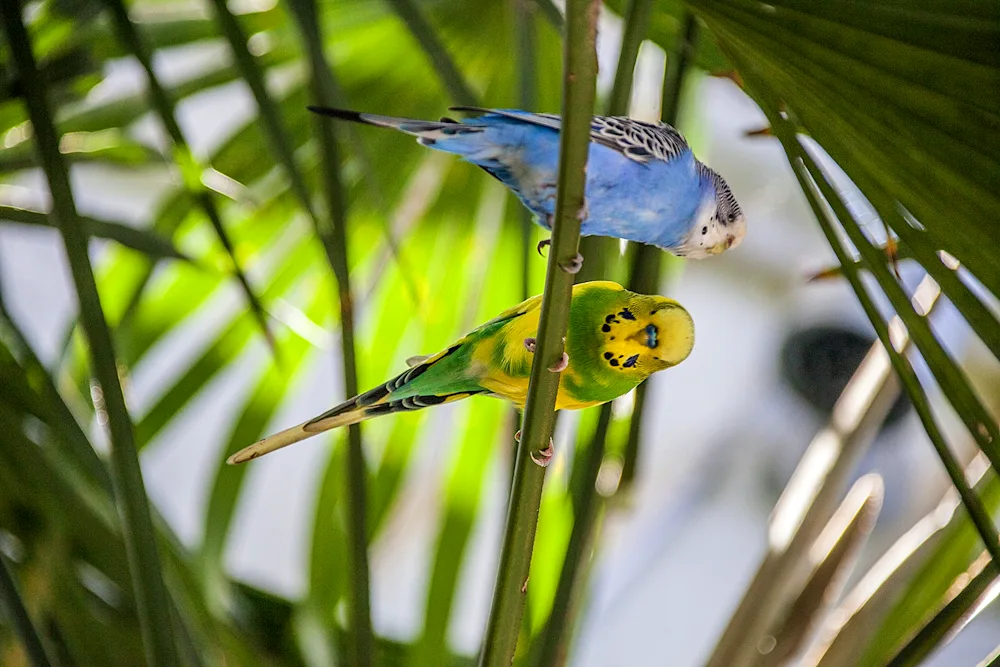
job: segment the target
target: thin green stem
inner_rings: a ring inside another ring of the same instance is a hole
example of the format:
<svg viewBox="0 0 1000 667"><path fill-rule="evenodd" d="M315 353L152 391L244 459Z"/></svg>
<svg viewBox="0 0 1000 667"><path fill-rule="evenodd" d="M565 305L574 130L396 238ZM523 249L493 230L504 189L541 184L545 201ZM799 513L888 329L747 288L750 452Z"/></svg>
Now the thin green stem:
<svg viewBox="0 0 1000 667"><path fill-rule="evenodd" d="M665 67L661 101L661 119L666 123L676 127L684 81L693 59L698 37L698 24L692 12L685 12L679 41L673 54L669 55ZM644 418L649 384L645 382L637 387L627 442L624 450L622 471L618 491L628 490L634 482L639 455L641 431ZM635 252L629 274L629 289L638 293L654 293L658 290L663 261L663 253L657 247L639 244Z"/></svg>
<svg viewBox="0 0 1000 667"><path fill-rule="evenodd" d="M536 57L536 25L534 19L536 6L533 0L513 0L515 36L517 45L517 62L519 86L518 104L520 109L528 111L535 110L537 96ZM532 246L533 230L533 214L526 207L518 206L521 225L522 293L522 299L527 299L530 295L530 271L534 250Z"/></svg>
<svg viewBox="0 0 1000 667"><path fill-rule="evenodd" d="M311 217L316 218L309 192L304 178L295 160L293 142L282 120L279 108L267 90L263 74L264 70L257 58L249 50L247 37L239 21L229 9L226 0L212 0L215 7L218 22L234 56L236 66L251 91L257 104L264 131L279 161L288 176L291 188L301 205Z"/></svg>
<svg viewBox="0 0 1000 667"><path fill-rule="evenodd" d="M652 0L631 0L625 19L623 34L614 82L608 103L607 115L622 116L628 115L632 93L635 68L640 47L647 34L652 5Z"/></svg>
<svg viewBox="0 0 1000 667"><path fill-rule="evenodd" d="M24 335L6 308L5 303L0 298L0 325L10 340L12 352L21 357L20 361L28 372L32 373L40 382L39 392L45 399L50 412L48 425L59 435L64 445L68 461L72 461L74 467L83 472L85 476L110 493L112 489L111 479L105 466L77 421L75 416L63 400L48 371L40 361Z"/></svg>
<svg viewBox="0 0 1000 667"><path fill-rule="evenodd" d="M35 627L24 604L13 577L5 561L4 556L0 552L0 607L4 610L22 644L25 654L33 667L48 667L56 663L49 658L40 634Z"/></svg>
<svg viewBox="0 0 1000 667"><path fill-rule="evenodd" d="M79 216L88 236L112 240L123 246L138 251L153 260L164 259L176 259L188 262L194 261L178 249L170 239L151 230L135 228L126 224L84 216ZM46 213L10 206L0 205L0 219L20 224L49 227L56 227L56 223Z"/></svg>
<svg viewBox="0 0 1000 667"><path fill-rule="evenodd" d="M477 97L470 87L436 32L424 15L422 10L411 0L388 0L394 10L417 40L429 58L450 96L458 105L469 106L477 106Z"/></svg>
<svg viewBox="0 0 1000 667"><path fill-rule="evenodd" d="M585 576L597 530L598 519L602 512L603 503L596 492L596 479L604 458L606 448L607 434L611 419L611 402L600 407L597 426L588 446L583 464L578 469L580 479L573 498L573 525L550 614L542 634L541 645L536 664L540 667L552 667L565 664L576 616L574 602L578 596L580 587L585 581Z"/></svg>
<svg viewBox="0 0 1000 667"><path fill-rule="evenodd" d="M276 348L263 306L251 286L236 257L232 242L223 224L221 213L213 196L201 179L205 169L194 156L176 119L176 107L175 102L160 81L153 68L151 53L129 17L123 0L105 0L112 14L119 40L129 49L145 71L149 88L149 100L158 115L174 146L175 160L180 170L185 185L210 222L223 248L231 260L234 275L240 284L249 305L271 349L276 352Z"/></svg>
<svg viewBox="0 0 1000 667"><path fill-rule="evenodd" d="M561 268L572 261L578 252L580 221L578 215L583 206L590 127L594 104L597 63L595 46L597 22L600 4L597 0L570 0L567 4L567 33L564 45L564 67L559 172L552 240L540 315L540 323L516 462L503 543L492 604L479 663L481 667L509 667L514 657L524 608L524 601L545 471L534 460L550 446L559 373L548 371L562 358L574 275Z"/></svg>
<svg viewBox="0 0 1000 667"><path fill-rule="evenodd" d="M599 408L598 420L581 465L576 466L573 475L573 504L574 522L550 614L543 632L536 664L540 666L552 666L564 664L567 658L578 606L573 603L579 599L579 588L586 580L586 573L590 563L599 520L603 510L603 503L596 490L596 481L604 459L612 413L612 403L606 403ZM640 46L648 30L652 0L633 0L627 13L615 80L608 106L608 115L628 115L635 69ZM597 278L603 271L603 258L608 245L614 241L593 237L583 244L586 257L585 269L589 269L592 277ZM659 250L652 248L658 260Z"/></svg>
<svg viewBox="0 0 1000 667"><path fill-rule="evenodd" d="M1000 574L1000 564L996 561L990 561L973 577L968 582L913 638L902 647L886 667L914 667L921 664L933 651L941 646L955 629L969 620L969 610L974 608L995 585Z"/></svg>
<svg viewBox="0 0 1000 667"><path fill-rule="evenodd" d="M97 380L110 434L110 462L125 543L148 664L155 667L177 665L179 661L173 638L169 599L162 575L158 550L135 445L133 426L127 410L117 372L116 360L109 328L105 319L87 250L88 238L78 218L66 167L59 150L59 139L46 98L46 81L39 75L29 39L22 20L20 2L0 2L0 10L15 70L23 84L24 98L33 127L36 149L51 190L53 213L59 224L79 301L82 324L89 343L93 371Z"/></svg>
<svg viewBox="0 0 1000 667"><path fill-rule="evenodd" d="M323 189L326 199L328 219L316 218L317 231L338 286L341 327L341 358L346 396L358 394L357 365L355 338L354 306L350 279L346 232L347 218L346 195L340 173L341 156L334 125L317 116L315 125L319 140ZM374 647L370 608L367 513L368 471L361 436L360 424L348 426L347 441L348 550L351 573L348 609L351 631L352 666L367 667L372 664ZM313 0L292 0L290 4L304 39L311 70L311 92L316 105L337 106L337 85L324 52L317 7Z"/></svg>

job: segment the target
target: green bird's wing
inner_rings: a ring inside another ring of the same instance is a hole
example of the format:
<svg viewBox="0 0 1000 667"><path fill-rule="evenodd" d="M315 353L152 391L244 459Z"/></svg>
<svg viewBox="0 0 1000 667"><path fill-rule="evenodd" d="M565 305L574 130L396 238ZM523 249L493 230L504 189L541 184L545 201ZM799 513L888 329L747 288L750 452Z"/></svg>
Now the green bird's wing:
<svg viewBox="0 0 1000 667"><path fill-rule="evenodd" d="M485 343L495 338L507 323L538 308L540 304L540 297L534 297L500 314L442 351L425 359L411 358L414 365L406 371L378 386L348 400L313 419L270 436L234 454L227 461L232 464L245 462L325 431L387 414L416 410L462 399L475 394L491 392L480 384L483 375L489 372L485 365L475 359L476 352Z"/></svg>

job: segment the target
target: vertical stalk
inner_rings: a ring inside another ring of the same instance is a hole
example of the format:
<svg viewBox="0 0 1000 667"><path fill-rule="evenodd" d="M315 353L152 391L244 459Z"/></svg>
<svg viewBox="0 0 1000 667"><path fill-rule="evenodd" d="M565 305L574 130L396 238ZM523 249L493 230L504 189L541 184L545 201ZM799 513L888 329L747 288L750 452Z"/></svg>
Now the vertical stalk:
<svg viewBox="0 0 1000 667"><path fill-rule="evenodd" d="M2 554L0 554L0 609L6 610L6 615L22 644L26 656L33 667L48 667L54 663L50 660L40 634L35 627L26 609L13 577Z"/></svg>
<svg viewBox="0 0 1000 667"><path fill-rule="evenodd" d="M468 85L459 69L418 5L412 0L389 0L389 3L417 40L431 61L447 91L454 101L463 106L477 106L477 97Z"/></svg>
<svg viewBox="0 0 1000 667"><path fill-rule="evenodd" d="M315 124L320 146L323 190L326 196L328 221L316 217L317 230L338 285L341 323L341 349L345 392L348 397L358 393L354 311L347 252L346 226L347 220L346 196L340 174L341 156L334 125L317 116ZM348 555L351 571L348 606L350 622L351 665L367 667L372 664L374 643L371 623L367 523L367 489L368 471L362 444L360 424L348 426L347 441ZM316 105L337 106L337 86L324 52L316 3L312 0L292 0L290 4L304 38L311 69L311 92Z"/></svg>
<svg viewBox="0 0 1000 667"><path fill-rule="evenodd" d="M591 118L594 104L597 63L595 46L597 22L600 4L597 0L568 0L567 5L559 173L552 241L541 308L540 323L517 455L503 543L491 610L479 662L480 667L509 667L514 657L524 608L524 601L545 471L532 458L549 447L560 373L549 371L562 357L574 276L561 269L577 255L579 243L580 213L583 206Z"/></svg>
<svg viewBox="0 0 1000 667"><path fill-rule="evenodd" d="M123 0L105 0L112 14L119 41L133 54L145 71L149 88L149 101L157 113L174 146L174 158L186 187L194 200L210 221L222 246L232 262L233 272L241 286L251 310L259 325L269 346L276 354L276 347L263 306L253 290L237 259L232 243L224 226L219 208L212 194L202 182L205 167L199 163L193 154L176 119L176 104L153 70L151 53L131 21Z"/></svg>
<svg viewBox="0 0 1000 667"><path fill-rule="evenodd" d="M886 667L914 667L923 663L932 652L947 642L948 638L964 626L976 613L976 609L996 585L1000 570L1000 565L995 561L987 560L987 553L963 575L967 582L913 638L903 646ZM971 576L977 566L982 568L979 572ZM998 663L995 658L991 665Z"/></svg>
<svg viewBox="0 0 1000 667"><path fill-rule="evenodd" d="M693 13L685 12L676 52L667 58L662 91L661 117L664 122L676 126L684 79L692 61L698 37L698 25ZM625 450L619 490L628 489L634 481L639 451L641 430L645 412L646 401L649 384L645 382L637 386L634 406ZM663 253L655 247L641 244L636 249L630 272L628 289L641 293L652 293L657 290L663 262Z"/></svg>
<svg viewBox="0 0 1000 667"><path fill-rule="evenodd" d="M574 601L579 597L578 588L584 581L603 504L596 491L596 482L606 451L607 434L611 421L611 402L601 406L596 428L581 465L574 470L574 488L578 490L573 499L574 521L550 616L544 630L537 665L546 667L564 664L567 657L576 615ZM651 8L651 0L633 0L627 13L615 80L608 108L609 115L626 115L629 111L635 66L641 44L647 32ZM650 251L650 264L654 264L657 275L661 250L640 244L638 248ZM653 285L644 291L652 291L656 288L654 275Z"/></svg>
<svg viewBox="0 0 1000 667"><path fill-rule="evenodd" d="M59 150L59 138L48 104L45 78L39 74L21 12L19 0L0 1L0 11L16 74L22 83L23 96L34 131L35 148L49 184L52 200L52 212L61 232L79 302L82 324L89 343L93 371L100 393L99 413L106 414L110 440L110 466L134 590L147 662L154 667L177 665L179 661L173 637L168 594L164 583L156 540L140 469L132 425L119 381L111 336L102 308L88 253L88 239L77 214L66 165Z"/></svg>
<svg viewBox="0 0 1000 667"><path fill-rule="evenodd" d="M514 18L517 48L517 61L519 86L518 107L526 111L536 111L536 28L534 17L536 6L533 0L513 0ZM533 230L533 215L525 206L518 206L521 224L522 299L526 299L530 296L530 269L533 250L532 246Z"/></svg>
<svg viewBox="0 0 1000 667"><path fill-rule="evenodd" d="M540 667L552 667L565 664L567 657L577 610L574 602L578 599L580 586L584 583L597 526L603 503L596 493L596 479L604 457L607 434L611 419L611 403L601 406L597 427L586 451L586 459L578 471L583 478L578 486L579 492L573 499L574 521L549 618L542 633L541 644L537 660L534 664Z"/></svg>

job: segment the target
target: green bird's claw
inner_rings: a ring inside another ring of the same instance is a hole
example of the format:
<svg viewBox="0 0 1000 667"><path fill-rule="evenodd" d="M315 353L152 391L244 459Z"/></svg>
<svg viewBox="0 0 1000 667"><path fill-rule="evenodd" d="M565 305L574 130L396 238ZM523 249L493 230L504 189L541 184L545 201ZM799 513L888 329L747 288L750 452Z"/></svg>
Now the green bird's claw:
<svg viewBox="0 0 1000 667"><path fill-rule="evenodd" d="M541 467L547 467L554 455L554 447L552 438L550 438L548 446L544 449L534 452L530 454L532 461Z"/></svg>
<svg viewBox="0 0 1000 667"><path fill-rule="evenodd" d="M567 273L574 274L578 273L582 269L584 257L578 252L574 257L564 264L560 264L560 268Z"/></svg>
<svg viewBox="0 0 1000 667"><path fill-rule="evenodd" d="M544 239L538 242L536 249L539 255L545 256L542 251L546 247L551 245L551 238L547 239Z"/></svg>
<svg viewBox="0 0 1000 667"><path fill-rule="evenodd" d="M534 353L536 348L536 338L532 337L528 337L524 339L524 346L529 353Z"/></svg>
<svg viewBox="0 0 1000 667"><path fill-rule="evenodd" d="M553 366L549 367L548 370L555 373L561 372L567 368L569 361L569 357L567 353L563 352L561 359Z"/></svg>
<svg viewBox="0 0 1000 667"><path fill-rule="evenodd" d="M514 439L516 442L520 442L521 438L521 430L518 430L514 435Z"/></svg>

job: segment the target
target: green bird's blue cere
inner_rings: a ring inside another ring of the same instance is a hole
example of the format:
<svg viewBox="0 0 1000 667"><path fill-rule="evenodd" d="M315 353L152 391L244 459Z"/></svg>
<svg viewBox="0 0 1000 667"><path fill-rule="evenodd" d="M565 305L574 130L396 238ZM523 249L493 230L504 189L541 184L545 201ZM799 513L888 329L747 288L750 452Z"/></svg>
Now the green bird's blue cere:
<svg viewBox="0 0 1000 667"><path fill-rule="evenodd" d="M696 159L683 136L669 125L647 123L629 118L595 116L592 121L584 209L581 213L581 234L613 237L653 245L683 257L700 258L718 254L738 244L745 235L746 220L727 183L721 176ZM446 117L438 121L415 120L320 107L309 107L314 112L331 117L395 129L417 137L421 145L457 155L488 172L516 194L544 228L551 229L554 212L561 120L559 116L502 109L456 108L483 114L460 122Z"/></svg>
<svg viewBox="0 0 1000 667"><path fill-rule="evenodd" d="M645 329L646 337L646 344L650 349L654 349L657 347L658 343L657 339L658 331L657 327L653 324L649 324Z"/></svg>

